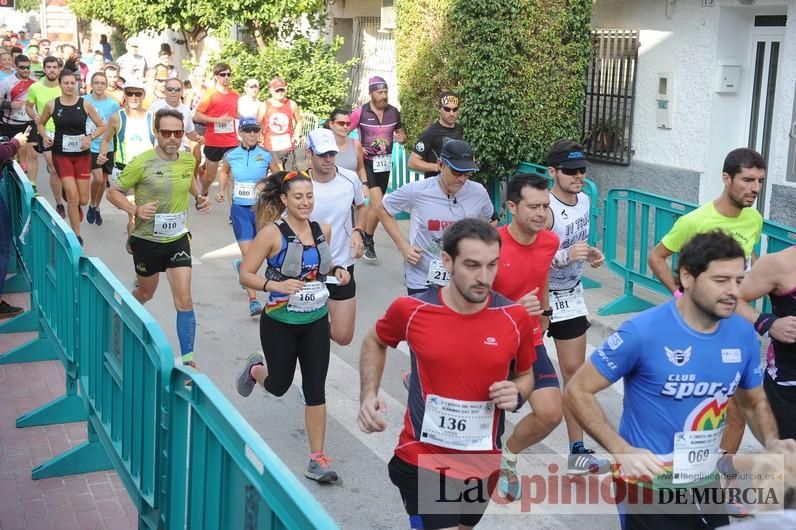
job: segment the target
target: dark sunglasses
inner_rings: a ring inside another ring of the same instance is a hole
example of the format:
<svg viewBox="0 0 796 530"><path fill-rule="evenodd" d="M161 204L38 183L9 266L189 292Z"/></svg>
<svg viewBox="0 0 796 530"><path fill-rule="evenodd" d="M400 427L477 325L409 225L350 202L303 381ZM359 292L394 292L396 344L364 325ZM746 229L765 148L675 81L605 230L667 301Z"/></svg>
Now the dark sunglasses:
<svg viewBox="0 0 796 530"><path fill-rule="evenodd" d="M162 129L158 132L165 138L169 138L173 136L175 138L179 139L183 137L185 132L184 130L164 130Z"/></svg>
<svg viewBox="0 0 796 530"><path fill-rule="evenodd" d="M257 127L249 127L247 128L241 129L239 130L243 133L259 133L261 132L261 128Z"/></svg>
<svg viewBox="0 0 796 530"><path fill-rule="evenodd" d="M274 92L286 92L286 88L278 88L274 90L276 91Z"/></svg>
<svg viewBox="0 0 796 530"><path fill-rule="evenodd" d="M222 72L218 74L215 74L222 77L229 77L232 75L231 72Z"/></svg>
<svg viewBox="0 0 796 530"><path fill-rule="evenodd" d="M130 97L143 97L144 92L140 91L131 91L125 90L124 92L125 96Z"/></svg>
<svg viewBox="0 0 796 530"><path fill-rule="evenodd" d="M319 154L317 153L313 153L318 157L324 159L328 159L336 156L337 153L333 151L323 153Z"/></svg>
<svg viewBox="0 0 796 530"><path fill-rule="evenodd" d="M351 125L351 121L348 121L339 120L332 122L335 123L337 125L346 127L350 127Z"/></svg>
<svg viewBox="0 0 796 530"><path fill-rule="evenodd" d="M446 112L458 112L460 107L451 107L443 106L442 109Z"/></svg>
<svg viewBox="0 0 796 530"><path fill-rule="evenodd" d="M21 70L30 70L31 68L31 66L30 65L26 66L18 65L16 68L16 69Z"/></svg>
<svg viewBox="0 0 796 530"><path fill-rule="evenodd" d="M445 162L453 176L458 177L468 175L469 172L465 171L459 171L454 168L449 163Z"/></svg>
<svg viewBox="0 0 796 530"><path fill-rule="evenodd" d="M587 167L569 168L558 167L557 169L564 173L566 175L570 176L574 176L580 173L585 175L586 173Z"/></svg>
<svg viewBox="0 0 796 530"><path fill-rule="evenodd" d="M182 91L182 88L178 87L166 87L166 89L165 90L170 93L178 93Z"/></svg>

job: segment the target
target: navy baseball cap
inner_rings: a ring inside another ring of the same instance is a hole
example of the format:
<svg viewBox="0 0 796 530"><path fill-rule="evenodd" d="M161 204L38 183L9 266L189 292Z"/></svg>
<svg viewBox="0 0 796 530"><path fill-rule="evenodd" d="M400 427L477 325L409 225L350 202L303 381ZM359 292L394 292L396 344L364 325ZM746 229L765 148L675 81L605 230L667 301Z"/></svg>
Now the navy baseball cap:
<svg viewBox="0 0 796 530"><path fill-rule="evenodd" d="M239 130L254 129L260 129L260 125L255 117L242 117L239 121Z"/></svg>
<svg viewBox="0 0 796 530"><path fill-rule="evenodd" d="M547 165L553 167L557 167L569 169L583 168L588 166L585 153L582 146L572 141L559 141L551 147L546 158Z"/></svg>
<svg viewBox="0 0 796 530"><path fill-rule="evenodd" d="M444 145L441 152L440 158L453 169L460 172L477 172L479 168L475 161L473 150L469 144L461 140L452 140Z"/></svg>

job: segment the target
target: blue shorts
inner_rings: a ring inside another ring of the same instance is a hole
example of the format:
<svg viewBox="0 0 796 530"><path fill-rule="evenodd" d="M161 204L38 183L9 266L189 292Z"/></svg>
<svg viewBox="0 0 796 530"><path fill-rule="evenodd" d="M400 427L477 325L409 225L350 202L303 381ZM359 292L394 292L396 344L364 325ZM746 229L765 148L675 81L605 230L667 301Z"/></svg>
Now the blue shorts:
<svg viewBox="0 0 796 530"><path fill-rule="evenodd" d="M250 241L254 239L256 235L256 225L254 207L235 204L233 203L231 206L230 216L231 214L233 230L236 240L240 242Z"/></svg>

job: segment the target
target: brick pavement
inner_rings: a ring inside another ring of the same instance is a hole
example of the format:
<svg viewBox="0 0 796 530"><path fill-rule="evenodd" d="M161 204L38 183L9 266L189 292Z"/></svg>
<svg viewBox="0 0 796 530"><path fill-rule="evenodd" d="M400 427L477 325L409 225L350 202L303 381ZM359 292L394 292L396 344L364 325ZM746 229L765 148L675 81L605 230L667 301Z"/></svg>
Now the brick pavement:
<svg viewBox="0 0 796 530"><path fill-rule="evenodd" d="M59 361L0 365L0 530L66 530L137 529L137 514L123 485L115 472L101 472L45 479L35 481L31 479L31 469L87 439L85 422L19 429L14 426L17 417L64 394L64 369ZM0 334L0 354L29 340L34 334ZM21 307L29 307L29 296L25 294L3 295L8 302Z"/></svg>

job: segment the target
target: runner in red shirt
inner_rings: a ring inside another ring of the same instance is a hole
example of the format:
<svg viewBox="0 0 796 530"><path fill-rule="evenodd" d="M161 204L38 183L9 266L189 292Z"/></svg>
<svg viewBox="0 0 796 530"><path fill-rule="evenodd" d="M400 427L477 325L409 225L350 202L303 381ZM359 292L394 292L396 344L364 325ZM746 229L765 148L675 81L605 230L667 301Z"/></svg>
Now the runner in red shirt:
<svg viewBox="0 0 796 530"><path fill-rule="evenodd" d="M543 308L548 307L548 275L552 261L559 247L559 239L556 234L546 229L550 200L547 180L541 176L523 173L514 175L509 182L507 189L507 205L512 216L512 223L499 229L502 241L498 273L493 286L496 291L524 306L531 317L533 325L533 341L537 357L533 366L534 388L528 400L533 411L519 421L503 448L502 472L499 486L501 495L513 500L520 498L520 482L517 478L516 469L518 454L546 437L562 421L562 398L558 377L543 343L543 333L548 324Z"/></svg>
<svg viewBox="0 0 796 530"><path fill-rule="evenodd" d="M382 431L387 427L384 417L385 401L377 394L388 346L395 348L401 340L409 343L412 372L404 424L394 456L388 466L391 481L398 487L413 528L434 529L477 525L487 507L494 483L487 480L498 468L505 410L515 410L518 402L524 402L532 387L531 365L535 360L531 322L526 309L490 289L498 269L500 238L495 228L485 221L469 218L452 224L443 235L443 262L451 277L450 283L442 288L432 287L415 297L401 297L393 302L363 343L360 368L361 388L360 428L366 433ZM440 491L443 487L444 499L460 499L440 503ZM477 488L481 495L469 495Z"/></svg>
<svg viewBox="0 0 796 530"><path fill-rule="evenodd" d="M237 147L239 143L235 122L238 115L238 93L229 87L231 75L231 68L227 63L219 62L214 65L215 86L207 91L194 112L194 121L207 124L204 152L206 158L205 173L201 178L202 194L206 196L210 186L216 178L219 163L226 152Z"/></svg>

